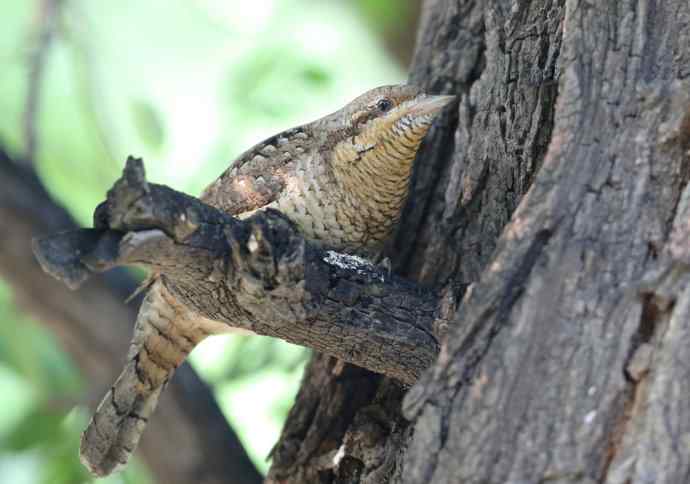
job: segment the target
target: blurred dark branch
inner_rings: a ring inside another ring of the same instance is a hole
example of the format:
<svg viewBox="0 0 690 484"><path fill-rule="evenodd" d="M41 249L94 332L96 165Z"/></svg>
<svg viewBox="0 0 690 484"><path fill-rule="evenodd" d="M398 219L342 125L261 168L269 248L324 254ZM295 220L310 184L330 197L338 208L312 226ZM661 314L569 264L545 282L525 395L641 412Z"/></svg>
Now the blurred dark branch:
<svg viewBox="0 0 690 484"><path fill-rule="evenodd" d="M49 51L55 34L60 8L64 0L37 0L38 9L36 23L36 37L35 44L29 56L28 85L23 121L25 151L22 161L29 164L33 163L38 145L37 120L45 67Z"/></svg>
<svg viewBox="0 0 690 484"><path fill-rule="evenodd" d="M53 201L29 165L12 161L0 146L0 219L3 223L0 239L0 276L10 284L18 304L55 334L81 370L86 380L94 385L89 391L89 404L97 403L95 399L103 393L106 383L112 381L121 368L123 356L127 350L138 304L126 306L122 301L136 288L136 281L124 270L115 270L95 278L77 292L71 291L44 273L36 262L31 251L30 238L76 227L68 213ZM192 482L208 484L224 483L253 484L261 482L262 478L248 458L239 441L220 411L210 391L189 366L179 368L141 444L142 456L160 483L185 484Z"/></svg>

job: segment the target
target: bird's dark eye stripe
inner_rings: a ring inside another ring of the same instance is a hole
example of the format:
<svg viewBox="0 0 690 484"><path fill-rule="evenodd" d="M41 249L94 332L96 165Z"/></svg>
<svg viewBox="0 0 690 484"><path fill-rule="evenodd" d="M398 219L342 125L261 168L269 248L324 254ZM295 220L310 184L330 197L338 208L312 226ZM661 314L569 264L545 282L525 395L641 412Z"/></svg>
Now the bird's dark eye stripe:
<svg viewBox="0 0 690 484"><path fill-rule="evenodd" d="M380 111L385 112L391 109L392 105L393 105L392 101L386 98L383 98L377 102L377 107Z"/></svg>
<svg viewBox="0 0 690 484"><path fill-rule="evenodd" d="M382 113L388 112L393 106L393 102L387 98L382 98L376 102L374 110L370 104L366 109L355 114L352 121L353 127L357 128L376 118Z"/></svg>

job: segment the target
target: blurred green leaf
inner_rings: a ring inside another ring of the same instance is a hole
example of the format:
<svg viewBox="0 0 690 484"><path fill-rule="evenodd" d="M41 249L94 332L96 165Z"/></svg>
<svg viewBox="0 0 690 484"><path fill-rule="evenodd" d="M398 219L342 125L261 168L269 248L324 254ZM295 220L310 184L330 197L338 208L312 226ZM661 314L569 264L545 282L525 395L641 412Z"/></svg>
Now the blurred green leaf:
<svg viewBox="0 0 690 484"><path fill-rule="evenodd" d="M38 398L47 395L55 399L74 394L82 388L82 384L76 369L67 356L59 347L54 339L53 335L30 319L20 314L11 303L11 289L0 279L0 321L11 321L15 324L0 324L0 361L31 382L38 393Z"/></svg>
<svg viewBox="0 0 690 484"><path fill-rule="evenodd" d="M239 342L229 359L227 369L224 376L225 380L235 380L248 377L262 370L273 369L289 372L308 358L309 353L307 349L291 345L289 347L282 341L270 338L260 338L252 336L243 336L238 339Z"/></svg>
<svg viewBox="0 0 690 484"><path fill-rule="evenodd" d="M410 1L392 0L356 0L356 4L370 24L380 31L402 25L408 25L406 20L411 14Z"/></svg>
<svg viewBox="0 0 690 484"><path fill-rule="evenodd" d="M37 407L34 410L26 415L3 440L2 444L5 449L15 452L21 452L33 447L47 445L53 445L60 442L61 433L61 423L65 417L65 413L53 413L43 408Z"/></svg>
<svg viewBox="0 0 690 484"><path fill-rule="evenodd" d="M15 427L33 407L37 393L26 380L6 366L0 364L0 393L2 405L2 412L0 412L0 441L15 428ZM3 446L0 445L0 452Z"/></svg>
<svg viewBox="0 0 690 484"><path fill-rule="evenodd" d="M0 137L13 153L19 153L23 150L22 129L22 118L24 107L24 101L27 90L25 79L27 70L25 60L30 48L28 29L31 24L33 8L32 2L18 1L0 1L0 16L3 20L3 28L0 37L0 66L2 74L0 76L0 113L2 113L2 123L0 123Z"/></svg>
<svg viewBox="0 0 690 484"><path fill-rule="evenodd" d="M197 350L192 354L193 359L203 372L205 377L213 383L221 384L230 381L240 381L246 378L252 378L258 373L264 371L272 371L290 374L302 366L308 360L310 353L308 349L294 345L272 338L253 335L233 335L210 338L202 343L201 349ZM199 361L198 355L204 355L203 361Z"/></svg>
<svg viewBox="0 0 690 484"><path fill-rule="evenodd" d="M131 104L132 115L134 124L138 130L143 140L153 149L160 149L164 140L164 134L163 121L158 113L152 104L144 100L134 100Z"/></svg>
<svg viewBox="0 0 690 484"><path fill-rule="evenodd" d="M92 482L92 478L86 471L79 461L77 456L74 450L79 446L79 433L71 432L63 426L60 430L59 438L49 445L44 445L43 449L44 463L41 467L40 478L42 484L71 484Z"/></svg>
<svg viewBox="0 0 690 484"><path fill-rule="evenodd" d="M326 84L331 81L331 74L320 66L316 65L306 65L302 71L302 74L305 80L312 84L317 85L322 85Z"/></svg>

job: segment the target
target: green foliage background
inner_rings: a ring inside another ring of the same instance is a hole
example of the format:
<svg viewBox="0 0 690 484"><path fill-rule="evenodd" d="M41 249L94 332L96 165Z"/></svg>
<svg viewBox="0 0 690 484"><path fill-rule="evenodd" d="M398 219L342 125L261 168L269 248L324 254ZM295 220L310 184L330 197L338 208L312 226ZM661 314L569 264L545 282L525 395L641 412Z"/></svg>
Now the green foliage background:
<svg viewBox="0 0 690 484"><path fill-rule="evenodd" d="M47 59L38 119L40 147L36 167L51 192L83 224L88 225L93 209L119 174L127 154L145 157L149 178L195 195L228 166L239 153L269 135L335 110L354 96L376 85L403 81L403 71L385 53L376 35L409 13L402 0L319 0L122 0L115 2L87 0L62 0L56 35ZM13 306L11 288L0 281L0 481L16 484L90 482L77 460L78 436L89 415L84 407L86 383L49 333ZM224 411L260 469L267 469L266 458L293 400L307 351L278 341L252 336L212 337L193 353L192 363L213 386ZM29 55L35 47L40 1L3 0L0 5L3 27L0 38L0 143L18 155L23 152L22 115L26 100ZM115 483L151 483L144 466L137 462L124 473L98 482Z"/></svg>

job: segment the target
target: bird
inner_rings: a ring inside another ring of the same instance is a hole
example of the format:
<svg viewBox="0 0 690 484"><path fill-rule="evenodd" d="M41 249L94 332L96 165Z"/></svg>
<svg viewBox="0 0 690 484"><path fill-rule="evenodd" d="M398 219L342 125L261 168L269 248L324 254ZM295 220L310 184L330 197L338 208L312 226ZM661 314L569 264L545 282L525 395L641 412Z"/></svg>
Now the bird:
<svg viewBox="0 0 690 484"><path fill-rule="evenodd" d="M305 239L317 246L373 259L377 258L399 222L402 208L407 198L415 157L436 116L456 98L450 95L429 95L416 86L403 84L377 87L364 93L340 109L313 122L284 131L263 141L242 154L200 196L201 201L226 213L242 219L269 208L280 211L295 223ZM92 474L102 477L122 469L136 448L146 425L155 409L160 395L176 369L199 342L210 335L226 332L231 329L227 324L205 318L182 304L166 286L164 275L154 274L139 312L124 369L98 406L81 439L80 460Z"/></svg>

